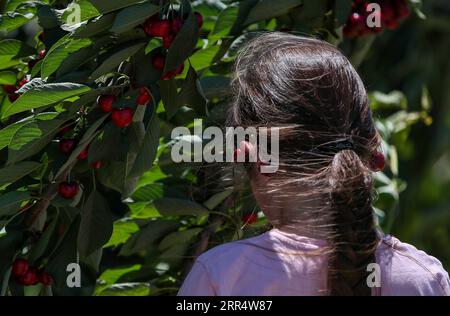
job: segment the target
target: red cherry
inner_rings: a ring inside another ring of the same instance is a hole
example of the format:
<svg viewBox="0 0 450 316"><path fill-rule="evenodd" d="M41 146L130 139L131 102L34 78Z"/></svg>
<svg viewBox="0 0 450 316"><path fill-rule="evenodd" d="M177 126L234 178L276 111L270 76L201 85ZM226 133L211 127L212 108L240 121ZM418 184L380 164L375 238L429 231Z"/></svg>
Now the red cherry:
<svg viewBox="0 0 450 316"><path fill-rule="evenodd" d="M175 75L177 75L181 74L184 70L184 64L181 64L180 67L179 65L175 71Z"/></svg>
<svg viewBox="0 0 450 316"><path fill-rule="evenodd" d="M77 194L79 190L79 186L77 182L70 182L72 183L67 182L63 182L59 184L58 191L59 195L65 199L73 199Z"/></svg>
<svg viewBox="0 0 450 316"><path fill-rule="evenodd" d="M8 94L12 94L16 92L17 90L16 86L12 85L3 85L3 90Z"/></svg>
<svg viewBox="0 0 450 316"><path fill-rule="evenodd" d="M170 34L171 28L171 23L167 20L157 20L159 21L155 21L148 26L147 30L147 34L154 37L164 37Z"/></svg>
<svg viewBox="0 0 450 316"><path fill-rule="evenodd" d="M159 70L163 70L165 65L165 57L162 55L155 55L152 60L152 65L155 69Z"/></svg>
<svg viewBox="0 0 450 316"><path fill-rule="evenodd" d="M47 273L47 272L41 270L38 272L38 276L39 282L45 286L49 286L53 285L54 281L52 276Z"/></svg>
<svg viewBox="0 0 450 316"><path fill-rule="evenodd" d="M15 102L20 96L19 94L14 94L16 93L8 95L8 98L11 103Z"/></svg>
<svg viewBox="0 0 450 316"><path fill-rule="evenodd" d="M383 153L378 151L372 154L371 168L375 171L380 171L384 169L385 165L385 158Z"/></svg>
<svg viewBox="0 0 450 316"><path fill-rule="evenodd" d="M158 15L153 15L144 22L143 26L145 33L149 36L151 36L150 32L150 28L153 23L159 20L159 19Z"/></svg>
<svg viewBox="0 0 450 316"><path fill-rule="evenodd" d="M164 37L162 42L163 44L162 43L163 48L168 49L169 49L173 42L175 38L176 37L172 34L170 34Z"/></svg>
<svg viewBox="0 0 450 316"><path fill-rule="evenodd" d="M74 149L76 145L76 141L73 139L64 139L59 142L59 149L62 153L67 155L71 154Z"/></svg>
<svg viewBox="0 0 450 316"><path fill-rule="evenodd" d="M37 59L41 59L45 58L46 54L46 50L44 49L40 51L38 55Z"/></svg>
<svg viewBox="0 0 450 316"><path fill-rule="evenodd" d="M78 160L83 160L87 158L88 157L89 149L89 145L87 145L79 154L77 157Z"/></svg>
<svg viewBox="0 0 450 316"><path fill-rule="evenodd" d="M112 111L113 105L113 104L116 100L116 96L112 95L103 95L98 98L97 102L103 112L108 113Z"/></svg>
<svg viewBox="0 0 450 316"><path fill-rule="evenodd" d="M115 125L120 128L125 127L131 124L133 117L133 111L130 107L126 107L124 108L114 109L112 112L112 120Z"/></svg>
<svg viewBox="0 0 450 316"><path fill-rule="evenodd" d="M356 12L352 13L345 26L344 25L343 33L345 37L354 37L362 35L365 31L365 22L363 16Z"/></svg>
<svg viewBox="0 0 450 316"><path fill-rule="evenodd" d="M36 270L33 268L32 268L28 270L19 280L21 284L27 286L32 285L36 285L38 282L39 281Z"/></svg>
<svg viewBox="0 0 450 316"><path fill-rule="evenodd" d="M397 28L398 28L398 21L394 19L391 20L385 19L385 23L384 24L386 28L393 30Z"/></svg>
<svg viewBox="0 0 450 316"><path fill-rule="evenodd" d="M194 14L197 20L197 24L199 28L201 28L203 24L203 16L198 12L194 12Z"/></svg>
<svg viewBox="0 0 450 316"><path fill-rule="evenodd" d="M178 66L176 70L172 71L170 71L165 74L160 78L163 80L169 80L174 77L175 77L183 72L184 68L184 64L180 64L182 65Z"/></svg>
<svg viewBox="0 0 450 316"><path fill-rule="evenodd" d="M183 25L183 21L181 17L177 15L171 20L171 29L173 33L173 34L177 34L181 29Z"/></svg>
<svg viewBox="0 0 450 316"><path fill-rule="evenodd" d="M12 269L12 274L16 277L20 277L24 276L29 269L29 265L28 260L24 259L16 259L13 264Z"/></svg>
<svg viewBox="0 0 450 316"><path fill-rule="evenodd" d="M97 169L100 169L102 166L102 161L98 160L100 161L97 161L91 164L91 168L99 170Z"/></svg>
<svg viewBox="0 0 450 316"><path fill-rule="evenodd" d="M257 214L253 213L249 214L247 214L243 216L242 221L246 224L250 225L254 223L258 220L258 218Z"/></svg>
<svg viewBox="0 0 450 316"><path fill-rule="evenodd" d="M396 29L398 26L398 17L395 8L392 3L386 2L381 7L382 14L383 18L383 25L389 29Z"/></svg>
<svg viewBox="0 0 450 316"><path fill-rule="evenodd" d="M169 70L169 72L163 75L162 74L161 80L165 81L170 80L173 76L174 78L173 72L170 72Z"/></svg>
<svg viewBox="0 0 450 316"><path fill-rule="evenodd" d="M28 61L28 67L30 71L32 70L37 63L38 61L36 59L32 59Z"/></svg>
<svg viewBox="0 0 450 316"><path fill-rule="evenodd" d="M27 82L28 84L28 80L26 79L22 79L18 84L18 88L19 88L23 87Z"/></svg>
<svg viewBox="0 0 450 316"><path fill-rule="evenodd" d="M45 37L45 33L42 31L38 36L39 39L42 43L44 41Z"/></svg>
<svg viewBox="0 0 450 316"><path fill-rule="evenodd" d="M407 18L410 14L410 10L408 4L408 2L404 0L400 0L400 1L395 2L396 6L396 12L398 13L398 17L401 19Z"/></svg>
<svg viewBox="0 0 450 316"><path fill-rule="evenodd" d="M137 105L145 105L149 103L152 98L152 96L150 92L147 88L143 87L140 88L140 93L136 101Z"/></svg>

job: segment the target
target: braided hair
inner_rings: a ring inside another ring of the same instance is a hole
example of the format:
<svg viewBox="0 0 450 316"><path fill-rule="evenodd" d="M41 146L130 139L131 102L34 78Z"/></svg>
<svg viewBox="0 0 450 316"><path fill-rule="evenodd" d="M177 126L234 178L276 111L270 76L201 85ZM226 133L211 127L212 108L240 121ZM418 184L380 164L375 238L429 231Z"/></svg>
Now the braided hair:
<svg viewBox="0 0 450 316"><path fill-rule="evenodd" d="M273 226L319 235L328 241L328 277L325 291L330 295L371 295L371 289L366 285L367 265L375 261L375 250L378 242L372 207L373 191L371 159L379 146L380 139L373 122L365 88L358 74L346 57L334 46L324 41L277 32L260 34L242 49L236 62L235 77L233 81L234 100L230 110L227 126L280 126L279 153L279 170L271 177L267 187L260 189L270 203L270 210L266 214ZM298 201L298 207L284 207L286 199Z"/></svg>

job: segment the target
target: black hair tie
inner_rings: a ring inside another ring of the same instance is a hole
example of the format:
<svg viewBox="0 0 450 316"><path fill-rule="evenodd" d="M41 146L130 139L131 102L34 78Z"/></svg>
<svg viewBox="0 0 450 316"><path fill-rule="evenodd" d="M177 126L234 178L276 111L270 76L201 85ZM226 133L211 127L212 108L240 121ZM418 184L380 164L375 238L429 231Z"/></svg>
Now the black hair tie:
<svg viewBox="0 0 450 316"><path fill-rule="evenodd" d="M355 148L354 143L352 139L346 139L338 141L334 144L335 150L336 153L341 151L344 150L355 150Z"/></svg>

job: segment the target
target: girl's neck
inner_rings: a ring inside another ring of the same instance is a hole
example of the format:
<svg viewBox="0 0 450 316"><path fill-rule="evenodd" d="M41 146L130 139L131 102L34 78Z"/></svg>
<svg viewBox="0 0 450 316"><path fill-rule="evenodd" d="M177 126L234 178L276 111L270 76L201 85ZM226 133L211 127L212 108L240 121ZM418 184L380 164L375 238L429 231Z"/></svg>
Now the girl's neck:
<svg viewBox="0 0 450 316"><path fill-rule="evenodd" d="M289 225L275 226L273 227L283 233L292 234L299 235L297 236L302 236L314 239L325 240L327 239L328 234L324 232L320 229L317 227L306 226L306 227L296 224L298 225Z"/></svg>

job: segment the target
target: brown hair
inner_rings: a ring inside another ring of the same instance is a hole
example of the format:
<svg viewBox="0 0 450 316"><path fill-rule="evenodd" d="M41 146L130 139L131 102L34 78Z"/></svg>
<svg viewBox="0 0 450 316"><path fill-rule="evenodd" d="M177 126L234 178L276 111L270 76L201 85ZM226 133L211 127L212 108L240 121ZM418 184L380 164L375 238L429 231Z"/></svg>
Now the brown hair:
<svg viewBox="0 0 450 316"><path fill-rule="evenodd" d="M229 113L228 126L277 126L284 127L280 132L279 151L280 170L270 180L270 184L277 193L272 195L274 200L281 203L284 198L308 201L294 210L283 210L267 217L274 226L308 227L309 230L320 231L329 244L328 293L332 295L370 295L371 291L366 283L368 263L375 262L374 253L378 242L372 207L373 194L372 173L370 169L371 156L379 147L379 136L374 125L365 88L358 74L346 57L334 46L324 41L281 33L274 32L263 34L255 38L240 52L236 64L236 73L233 85L235 99ZM293 185L297 190L289 190Z"/></svg>

